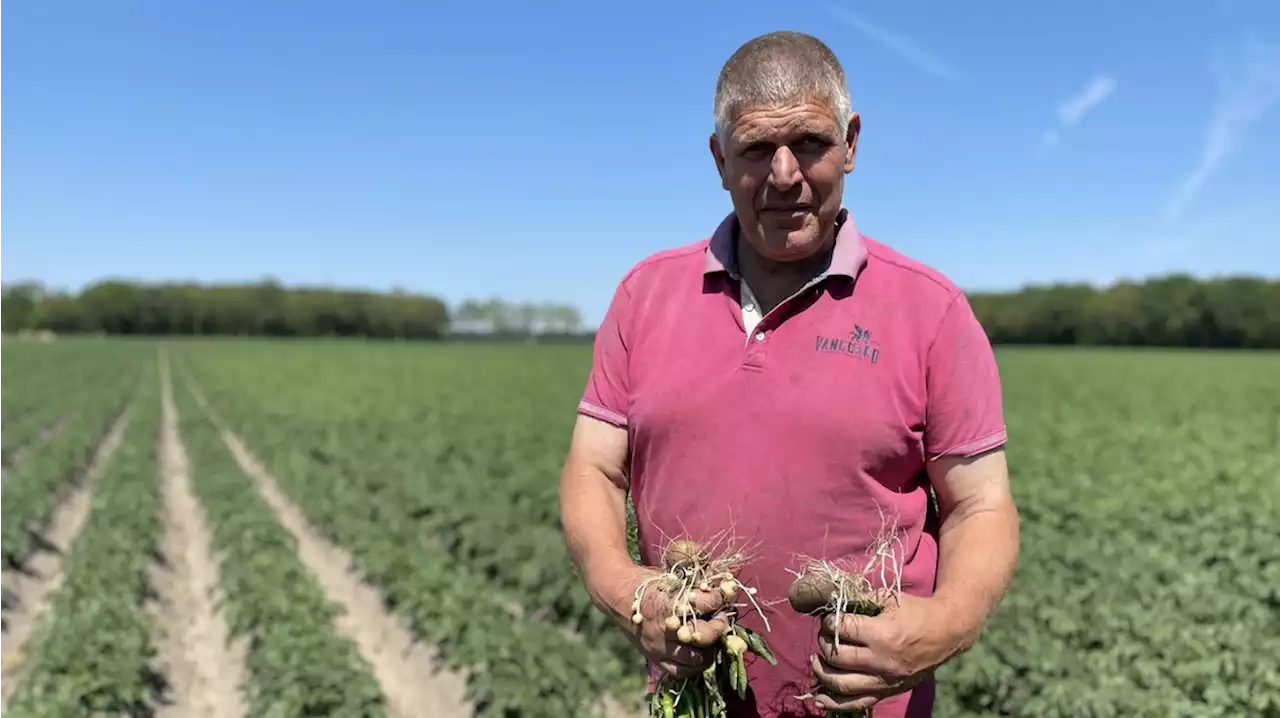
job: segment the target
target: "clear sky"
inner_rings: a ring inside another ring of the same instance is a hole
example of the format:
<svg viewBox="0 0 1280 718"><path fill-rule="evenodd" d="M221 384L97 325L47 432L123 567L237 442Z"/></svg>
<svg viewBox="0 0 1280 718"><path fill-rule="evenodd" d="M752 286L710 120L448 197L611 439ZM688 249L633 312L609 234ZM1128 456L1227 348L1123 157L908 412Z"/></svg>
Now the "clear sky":
<svg viewBox="0 0 1280 718"><path fill-rule="evenodd" d="M432 292L451 302L485 296L575 302L590 325L598 321L618 278L652 251L701 239L730 209L707 148L715 75L732 50L754 35L777 29L806 30L824 39L844 62L863 127L858 166L846 185L845 200L863 231L939 269L968 289L997 289L1055 280L1110 281L1171 271L1280 275L1280 3L1275 0L910 3L873 0L642 2L328 2L30 0L5 3L3 280L35 278L72 290L104 275L145 279L252 280L269 275L282 281Z"/></svg>

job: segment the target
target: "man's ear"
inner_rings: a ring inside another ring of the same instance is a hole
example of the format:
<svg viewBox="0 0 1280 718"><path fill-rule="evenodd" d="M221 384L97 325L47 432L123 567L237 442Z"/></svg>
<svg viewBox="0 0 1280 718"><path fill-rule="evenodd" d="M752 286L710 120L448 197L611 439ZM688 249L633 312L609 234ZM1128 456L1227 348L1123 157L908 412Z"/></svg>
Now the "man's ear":
<svg viewBox="0 0 1280 718"><path fill-rule="evenodd" d="M725 168L725 162L724 155L720 146L718 136L713 132L709 138L709 147L717 168L717 171L721 179L722 189L729 190L729 186Z"/></svg>
<svg viewBox="0 0 1280 718"><path fill-rule="evenodd" d="M844 170L847 174L854 170L857 147L861 129L861 119L859 114L856 112L852 114L847 128L845 140L846 144L846 158Z"/></svg>

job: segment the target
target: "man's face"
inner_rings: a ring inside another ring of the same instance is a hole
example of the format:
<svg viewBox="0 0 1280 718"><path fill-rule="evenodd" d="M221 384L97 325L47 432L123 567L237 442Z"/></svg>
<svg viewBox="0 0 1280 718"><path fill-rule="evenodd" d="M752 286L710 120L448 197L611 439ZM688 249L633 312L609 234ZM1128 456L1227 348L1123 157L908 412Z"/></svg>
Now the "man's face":
<svg viewBox="0 0 1280 718"><path fill-rule="evenodd" d="M852 171L861 120L855 112L846 128L838 126L834 114L823 102L799 102L775 107L753 108L739 114L723 147L715 133L711 138L711 149L725 189L729 191L745 238L766 260L793 261L808 258L822 251L842 202L843 176Z"/></svg>

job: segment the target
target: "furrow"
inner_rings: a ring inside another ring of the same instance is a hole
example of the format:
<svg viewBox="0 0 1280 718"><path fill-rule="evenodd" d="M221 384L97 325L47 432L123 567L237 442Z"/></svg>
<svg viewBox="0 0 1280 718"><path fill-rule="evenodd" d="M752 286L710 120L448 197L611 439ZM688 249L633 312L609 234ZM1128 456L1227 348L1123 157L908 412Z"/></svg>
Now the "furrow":
<svg viewBox="0 0 1280 718"><path fill-rule="evenodd" d="M12 669L18 664L24 648L49 608L49 597L63 582L63 560L79 535L92 509L92 493L112 456L120 445L129 422L129 412L127 408L117 418L96 448L81 481L73 483L67 495L55 508L46 529L41 537L46 546L27 558L24 563L24 571L6 571L3 580L3 591L5 596L3 657L0 693L5 704L17 685Z"/></svg>
<svg viewBox="0 0 1280 718"><path fill-rule="evenodd" d="M242 688L245 677L245 649L241 642L230 642L227 623L217 606L220 592L219 565L211 550L210 532L204 512L191 490L187 457L178 428L167 357L161 357L162 420L159 450L163 536L160 550L165 562L155 565L151 581L160 597L156 619L160 635L158 664L172 687L171 703L163 707L158 715L178 718L246 716L246 701Z"/></svg>
<svg viewBox="0 0 1280 718"><path fill-rule="evenodd" d="M356 644L361 655L372 666L393 718L409 718L413 716L468 716L471 712L465 697L466 679L459 674L440 669L429 648L416 640L410 630L384 608L384 601L378 592L358 578L349 553L328 541L307 521L300 510L280 489L278 483L249 452L242 441L230 431L223 430L223 438L239 466L251 479L280 522L297 541L299 558L318 581L329 599L344 609L335 620L337 630Z"/></svg>

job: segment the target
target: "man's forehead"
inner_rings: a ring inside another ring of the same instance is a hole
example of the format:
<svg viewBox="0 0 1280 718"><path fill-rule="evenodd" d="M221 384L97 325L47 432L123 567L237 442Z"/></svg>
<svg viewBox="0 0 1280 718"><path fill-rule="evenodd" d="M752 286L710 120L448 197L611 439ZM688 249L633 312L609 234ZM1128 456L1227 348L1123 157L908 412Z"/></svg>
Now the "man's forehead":
<svg viewBox="0 0 1280 718"><path fill-rule="evenodd" d="M739 113L732 127L731 136L735 142L743 144L765 140L787 138L808 134L828 136L836 140L843 135L842 129L837 127L834 114L822 104L811 102L797 102L770 107L746 108Z"/></svg>

